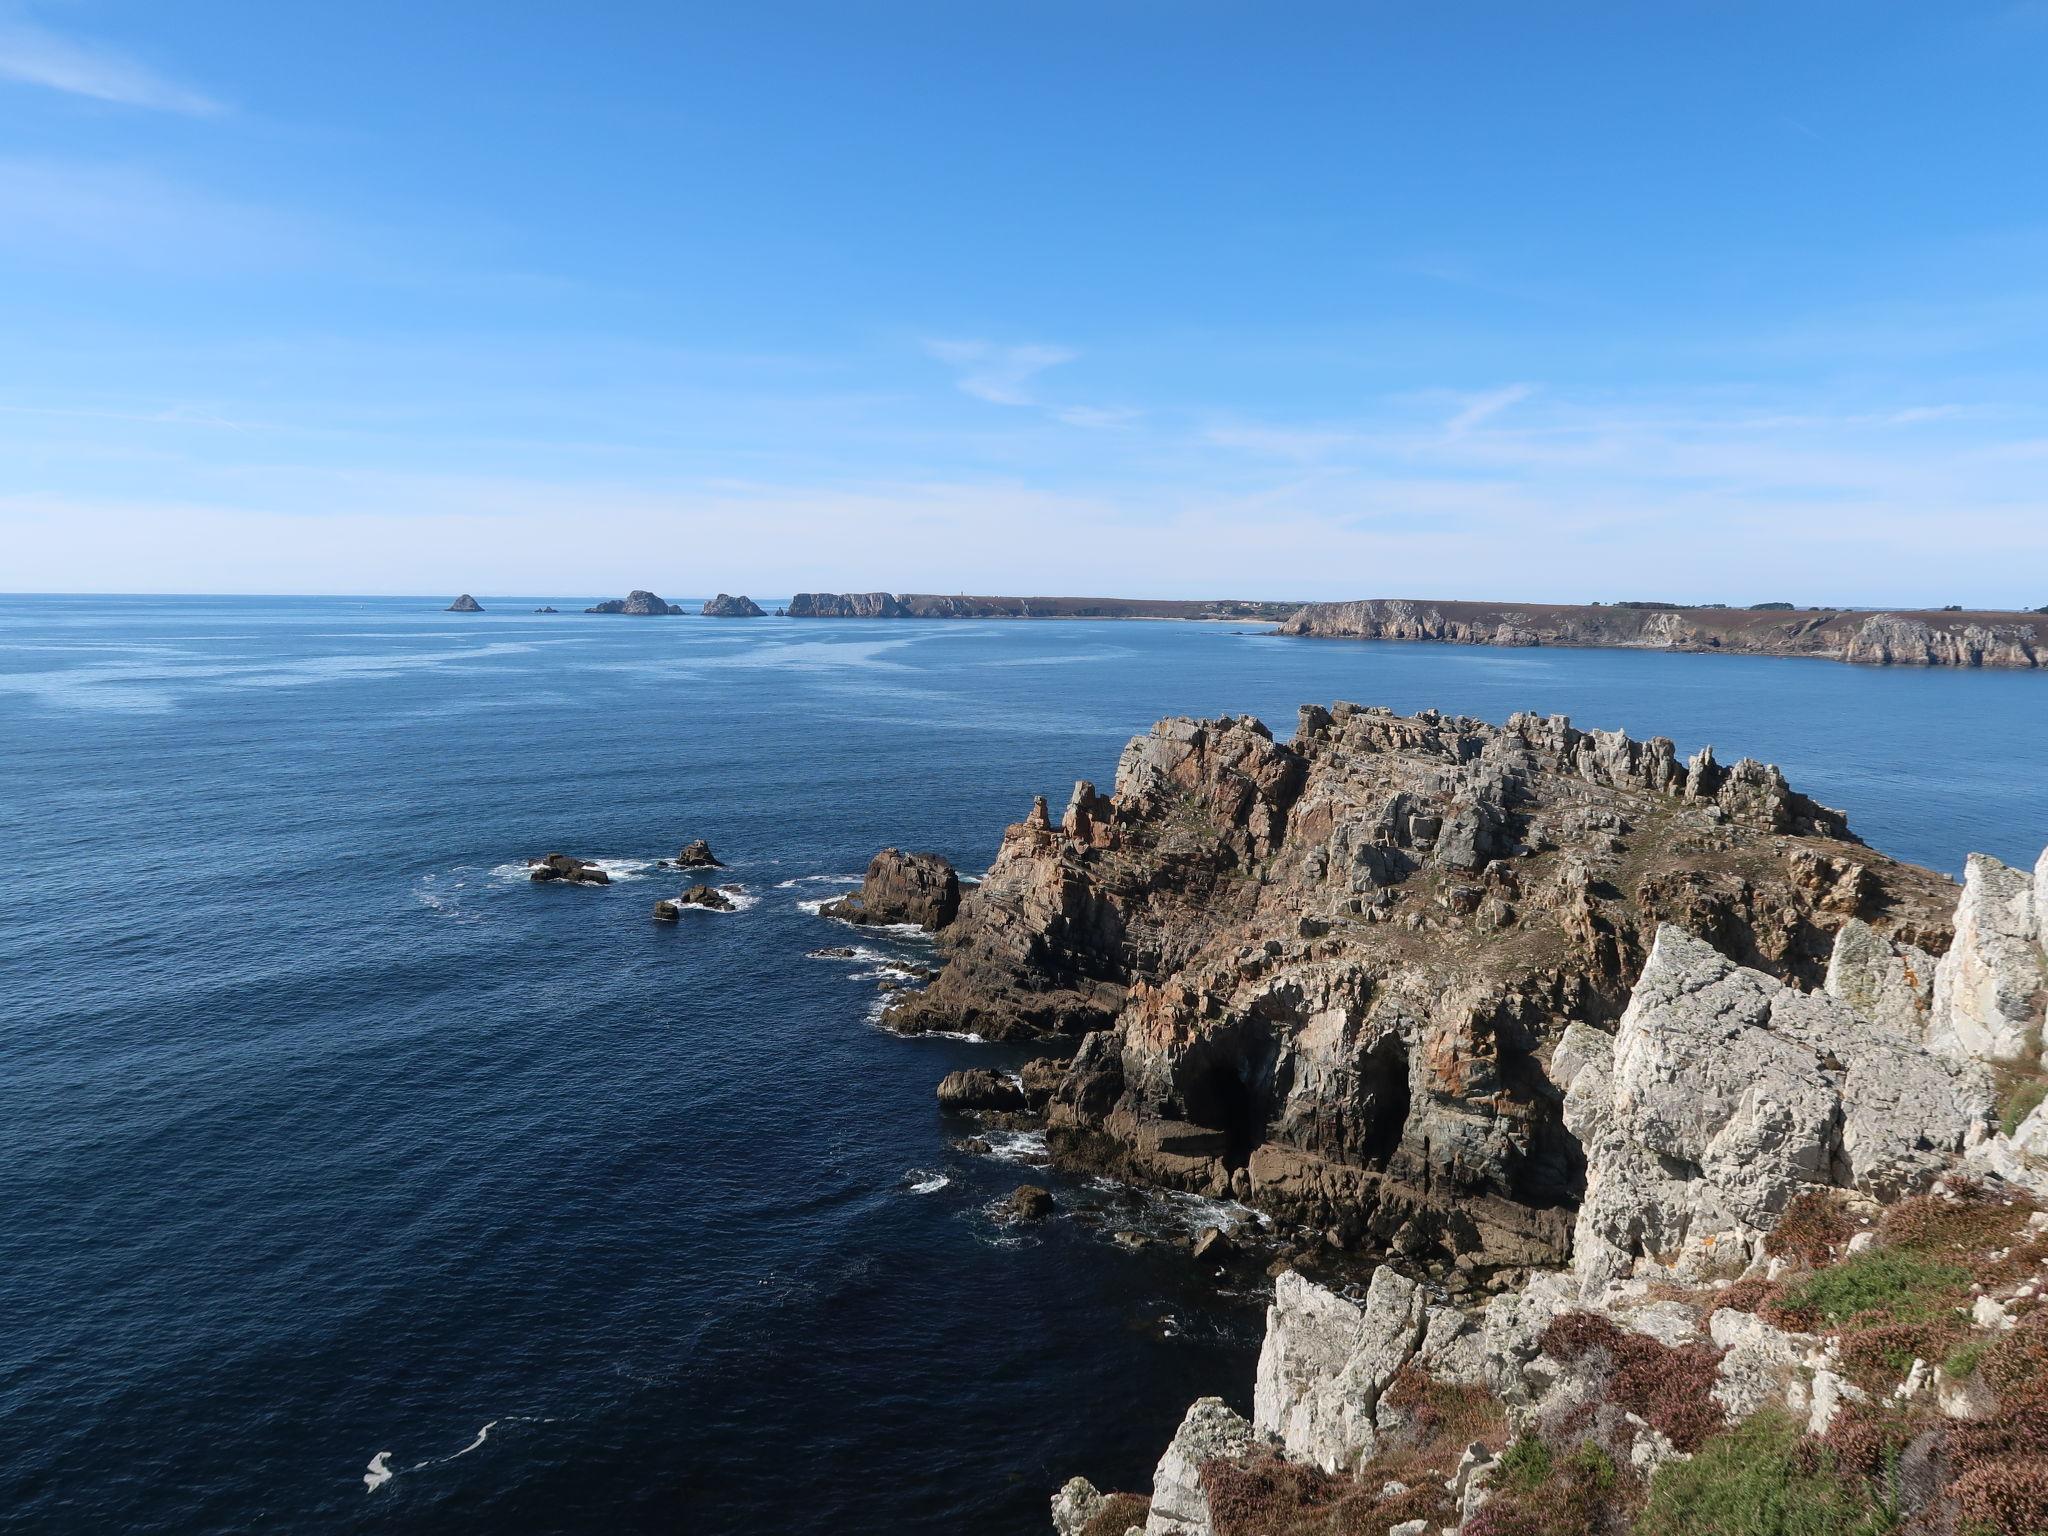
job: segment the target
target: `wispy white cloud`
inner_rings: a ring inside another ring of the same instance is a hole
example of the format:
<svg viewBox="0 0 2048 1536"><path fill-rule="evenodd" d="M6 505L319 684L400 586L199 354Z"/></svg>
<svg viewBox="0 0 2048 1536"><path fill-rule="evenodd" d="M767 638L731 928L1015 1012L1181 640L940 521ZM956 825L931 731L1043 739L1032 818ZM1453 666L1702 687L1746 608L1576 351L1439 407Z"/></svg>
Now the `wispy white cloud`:
<svg viewBox="0 0 2048 1536"><path fill-rule="evenodd" d="M1454 437L1463 435L1495 415L1528 398L1534 393L1534 386L1517 383L1471 397L1444 425L1444 434Z"/></svg>
<svg viewBox="0 0 2048 1536"><path fill-rule="evenodd" d="M116 50L60 34L34 22L20 9L0 9L0 78L121 105L198 116L212 115L224 110L219 102Z"/></svg>
<svg viewBox="0 0 2048 1536"><path fill-rule="evenodd" d="M991 403L1012 406L1032 406L1040 403L1031 390L1032 381L1044 371L1071 361L1079 354L1069 349L1050 345L1004 346L978 340L940 340L927 341L926 350L933 357L957 370L956 385L963 393Z"/></svg>

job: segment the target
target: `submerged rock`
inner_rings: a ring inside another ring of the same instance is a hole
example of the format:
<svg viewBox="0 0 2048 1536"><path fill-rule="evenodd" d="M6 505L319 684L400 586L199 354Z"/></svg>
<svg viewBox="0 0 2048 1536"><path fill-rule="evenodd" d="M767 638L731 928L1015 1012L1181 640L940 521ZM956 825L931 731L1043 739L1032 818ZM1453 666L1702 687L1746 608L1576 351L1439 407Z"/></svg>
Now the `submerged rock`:
<svg viewBox="0 0 2048 1536"><path fill-rule="evenodd" d="M701 883L689 887L675 899L680 905L695 906L717 911L733 911L738 905L727 892Z"/></svg>
<svg viewBox="0 0 2048 1536"><path fill-rule="evenodd" d="M605 885L610 884L610 877L603 869L594 863L560 853L550 853L540 859L529 861L529 877L535 884L562 881L582 884Z"/></svg>
<svg viewBox="0 0 2048 1536"><path fill-rule="evenodd" d="M461 613L480 613L485 611L471 594L464 593L452 602L446 611Z"/></svg>
<svg viewBox="0 0 2048 1536"><path fill-rule="evenodd" d="M584 611L591 614L618 614L638 616L661 616L682 614L684 610L680 606L668 603L652 592L636 588L624 599L602 601Z"/></svg>
<svg viewBox="0 0 2048 1536"><path fill-rule="evenodd" d="M701 606L701 615L711 617L754 617L765 616L765 611L745 595L735 597L721 592Z"/></svg>
<svg viewBox="0 0 2048 1536"><path fill-rule="evenodd" d="M1054 1197L1043 1187L1026 1184L1017 1187L1005 1203L1005 1211L1012 1220L1033 1222L1043 1220L1051 1216L1055 1208Z"/></svg>
<svg viewBox="0 0 2048 1536"><path fill-rule="evenodd" d="M935 853L908 853L892 848L877 853L868 867L860 890L825 905L822 914L862 925L912 925L935 931L948 925L958 912L961 898L957 875L949 861Z"/></svg>

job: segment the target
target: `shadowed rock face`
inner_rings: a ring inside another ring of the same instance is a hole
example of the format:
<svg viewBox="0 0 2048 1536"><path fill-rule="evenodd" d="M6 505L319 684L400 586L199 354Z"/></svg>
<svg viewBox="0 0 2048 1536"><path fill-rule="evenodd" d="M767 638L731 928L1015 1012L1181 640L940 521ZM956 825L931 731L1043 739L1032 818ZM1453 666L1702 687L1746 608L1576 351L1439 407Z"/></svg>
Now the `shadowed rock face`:
<svg viewBox="0 0 2048 1536"><path fill-rule="evenodd" d="M1564 1127L1550 1051L1572 1020L1610 1028L1620 1019L1660 925L1675 922L1733 960L1780 980L1817 988L1827 974L1836 931L1856 918L1885 942L1937 954L1948 946L1956 888L1937 874L1892 862L1852 839L1843 818L1791 790L1773 766L1677 758L1670 741L1574 730L1565 719L1518 715L1503 727L1429 713L1408 717L1342 705L1306 708L1291 746L1251 719L1165 720L1125 749L1113 798L1081 783L1057 826L1043 801L1007 832L993 867L939 939L949 961L934 984L894 1005L885 1021L902 1031L971 1030L991 1038L1078 1037L1076 1052L1049 1106L1049 1141L1062 1164L1242 1198L1282 1215L1417 1252L1479 1253L1490 1263L1560 1262L1584 1185L1584 1156Z"/></svg>
<svg viewBox="0 0 2048 1536"><path fill-rule="evenodd" d="M584 611L594 614L620 614L638 616L657 616L678 615L683 612L681 607L667 602L651 592L635 588L625 599L601 602Z"/></svg>

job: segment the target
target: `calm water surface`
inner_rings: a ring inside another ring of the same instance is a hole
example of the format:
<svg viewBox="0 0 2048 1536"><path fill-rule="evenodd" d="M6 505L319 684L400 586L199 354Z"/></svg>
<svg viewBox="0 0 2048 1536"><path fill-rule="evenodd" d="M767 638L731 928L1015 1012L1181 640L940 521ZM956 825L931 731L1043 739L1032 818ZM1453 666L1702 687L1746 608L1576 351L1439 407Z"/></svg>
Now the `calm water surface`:
<svg viewBox="0 0 2048 1536"><path fill-rule="evenodd" d="M872 1027L872 964L806 958L855 936L804 909L886 842L939 850L977 870L1033 795L1110 777L1122 741L1167 712L1258 713L1286 735L1299 702L1341 699L1503 716L1524 707L1772 759L1884 850L1955 872L1971 848L2030 861L2048 838L2048 677L1616 652L1517 652L1263 639L1252 625L841 622L532 617L536 596L458 617L422 600L0 598L0 836L14 861L0 943L0 1524L43 1530L315 1530L1043 1533L1047 1495L1069 1474L1139 1486L1189 1398L1215 1390L1247 1407L1260 1301L1206 1292L1173 1252L1127 1253L1070 1219L1018 1236L987 1216L1023 1167L957 1152L930 1090L953 1067L1020 1058L961 1040L900 1041ZM711 839L752 904L656 927L647 909L681 882L646 865L697 835ZM532 888L518 861L555 848L609 860L622 878L606 890ZM1173 1233L1204 1212L1158 1205L1116 1219ZM395 1476L373 1491L364 1472L381 1451Z"/></svg>

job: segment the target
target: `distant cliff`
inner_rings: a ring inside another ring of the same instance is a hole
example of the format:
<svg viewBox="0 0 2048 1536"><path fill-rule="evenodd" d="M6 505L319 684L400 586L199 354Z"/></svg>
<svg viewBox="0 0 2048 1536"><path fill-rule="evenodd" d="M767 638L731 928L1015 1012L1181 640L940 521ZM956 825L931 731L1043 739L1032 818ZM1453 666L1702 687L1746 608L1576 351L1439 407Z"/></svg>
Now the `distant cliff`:
<svg viewBox="0 0 2048 1536"><path fill-rule="evenodd" d="M1071 597L950 595L871 593L798 593L789 605L788 616L813 618L1202 619L1280 620L1299 611L1296 604L1231 600L1180 600Z"/></svg>
<svg viewBox="0 0 2048 1536"><path fill-rule="evenodd" d="M1423 641L1502 646L1620 647L1818 657L1873 664L2023 668L2048 667L2048 616L2024 613L1942 611L1868 612L1777 607L1738 609L1623 604L1598 606L1380 600L1304 605L1279 627L1280 634L1312 637Z"/></svg>

